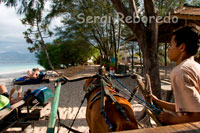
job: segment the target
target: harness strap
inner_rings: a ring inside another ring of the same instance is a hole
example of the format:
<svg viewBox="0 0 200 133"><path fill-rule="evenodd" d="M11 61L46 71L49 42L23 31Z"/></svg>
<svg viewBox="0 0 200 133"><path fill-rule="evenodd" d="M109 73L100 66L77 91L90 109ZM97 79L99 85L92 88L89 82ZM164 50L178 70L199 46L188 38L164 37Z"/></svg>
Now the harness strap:
<svg viewBox="0 0 200 133"><path fill-rule="evenodd" d="M83 133L81 132L67 126L64 124L60 122L60 115L59 111L57 111L58 121L58 127L61 126L67 129L68 130L73 132L74 133ZM59 128L58 131L57 133L59 132Z"/></svg>
<svg viewBox="0 0 200 133"><path fill-rule="evenodd" d="M83 99L84 100L82 100L77 113L70 127L70 129L73 125L76 119L76 117L77 117L82 105L87 97L89 95L86 93ZM69 133L69 132L68 131L68 133Z"/></svg>
<svg viewBox="0 0 200 133"><path fill-rule="evenodd" d="M92 106L97 100L101 99L101 96L97 97L96 97L89 106L90 110Z"/></svg>
<svg viewBox="0 0 200 133"><path fill-rule="evenodd" d="M120 105L112 94L106 86L104 89L105 90L105 94L109 96L112 100L114 103L117 110L119 110L127 121L131 121L130 120L127 115L125 111L121 105Z"/></svg>
<svg viewBox="0 0 200 133"><path fill-rule="evenodd" d="M141 104L145 107L152 111L153 112L155 112L155 114L160 114L162 111L161 110L157 108L153 105L147 102L146 102L142 99L136 95L132 92L124 85L114 76L110 74L110 76L114 79L123 87L127 90L134 96L136 97L134 98L137 98L141 103L139 104Z"/></svg>
<svg viewBox="0 0 200 133"><path fill-rule="evenodd" d="M101 91L98 92L92 97L91 102L94 103L92 102L97 101L95 100L97 96L101 94Z"/></svg>
<svg viewBox="0 0 200 133"><path fill-rule="evenodd" d="M104 118L106 123L108 126L110 130L115 131L115 128L114 127L110 122L107 116L105 111L104 110L105 104L105 100L104 99L105 95L104 86L105 86L102 80L100 80L101 88L101 105L100 110L101 114Z"/></svg>

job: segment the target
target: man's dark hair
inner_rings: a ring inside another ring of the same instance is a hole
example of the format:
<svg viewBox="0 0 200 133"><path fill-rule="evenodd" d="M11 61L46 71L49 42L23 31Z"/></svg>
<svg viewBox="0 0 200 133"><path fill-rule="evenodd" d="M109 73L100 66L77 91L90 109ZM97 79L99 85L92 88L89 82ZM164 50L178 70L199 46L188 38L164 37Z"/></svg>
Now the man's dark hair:
<svg viewBox="0 0 200 133"><path fill-rule="evenodd" d="M177 43L177 47L181 45L183 42L186 46L186 50L187 54L191 55L191 56L196 54L198 50L199 46L198 45L198 41L199 37L197 33L193 31L191 27L185 27L183 28L178 30L173 33L174 36L175 34L175 40Z"/></svg>
<svg viewBox="0 0 200 133"><path fill-rule="evenodd" d="M28 96L32 91L32 89L27 89L29 90L25 91L25 95L23 96Z"/></svg>

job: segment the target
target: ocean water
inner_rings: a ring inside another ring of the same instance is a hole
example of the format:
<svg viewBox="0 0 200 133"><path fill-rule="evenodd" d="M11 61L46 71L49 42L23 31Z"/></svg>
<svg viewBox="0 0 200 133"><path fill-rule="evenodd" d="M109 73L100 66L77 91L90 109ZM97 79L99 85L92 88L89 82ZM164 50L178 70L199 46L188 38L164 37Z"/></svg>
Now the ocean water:
<svg viewBox="0 0 200 133"><path fill-rule="evenodd" d="M0 66L0 82L4 82L6 84L10 84L14 78L19 78L17 77L25 76L27 74L27 70L32 70L34 68L39 68L40 70L44 70L44 68L38 64L36 63L24 63L18 64L20 63L16 64L5 64L1 63Z"/></svg>

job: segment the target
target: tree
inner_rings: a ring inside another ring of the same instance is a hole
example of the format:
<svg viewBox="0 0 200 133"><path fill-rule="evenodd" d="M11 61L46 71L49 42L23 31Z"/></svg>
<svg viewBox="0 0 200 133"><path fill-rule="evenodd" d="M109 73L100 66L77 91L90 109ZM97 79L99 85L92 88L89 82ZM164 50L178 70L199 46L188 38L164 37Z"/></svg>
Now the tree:
<svg viewBox="0 0 200 133"><path fill-rule="evenodd" d="M106 63L107 64L109 64L110 60L109 62L111 56L116 57L116 63L115 67L117 68L118 60L118 56L119 50L121 43L126 36L131 33L129 29L124 30L128 28L123 24L116 21L117 16L116 12L112 6L110 2L102 0L94 1L74 0L73 2L61 3L63 4L54 3L52 10L53 12L49 14L49 18L51 18L56 15L61 14L62 14L64 9L68 14L70 14L71 19L69 19L68 15L63 19L62 24L63 22L63 27L59 27L57 30L57 34L59 38L64 40L67 39L74 40L72 39L77 39L81 38L87 40L90 44L99 49L101 56ZM88 21L87 21L89 17L92 19ZM82 22L83 20L84 18L86 21ZM96 17L98 16L99 18ZM105 20L107 19L108 21Z"/></svg>
<svg viewBox="0 0 200 133"><path fill-rule="evenodd" d="M137 23L127 23L127 24L134 33L136 35L138 42L143 54L144 60L143 58L145 69L145 73L147 73L149 74L151 79L154 79L151 83L153 87L154 87L153 92L156 96L160 97L160 92L161 88L160 87L160 83L159 68L157 60L158 59L157 54L157 48L158 44L157 40L158 28L158 24L157 24L155 19L154 18L151 22L151 24L149 20L146 24L145 22L145 24L142 22L141 21ZM135 2L136 1L130 0L129 1L129 6L130 10L127 9L127 8L122 1L123 0L111 0L113 4L117 11L121 13L125 16L123 20L125 21L125 17L132 16L133 13L139 20L139 16ZM154 1L152 0L144 0L144 4L145 14L147 17L153 16L157 17L157 13Z"/></svg>
<svg viewBox="0 0 200 133"><path fill-rule="evenodd" d="M43 17L45 2L45 0L33 1L35 0L28 1L24 0L20 1L16 1L10 0L11 1L4 0L0 1L0 3L3 2L7 5L5 6L14 6L19 7L17 13L22 14L23 14L26 16L20 21L25 25L30 27L24 33L25 38L27 42L28 43L33 44L33 46L28 48L30 52L33 52L37 50L41 50L44 51L49 64L54 71L54 68L49 57L49 56L45 43L44 38L46 38L51 37L53 33L48 29L48 25L44 22L43 22L44 17Z"/></svg>
<svg viewBox="0 0 200 133"><path fill-rule="evenodd" d="M26 13L25 14L25 18L24 18L20 21L25 25L30 27L24 33L25 38L28 44L29 43L34 45L31 47L29 47L30 52L33 52L37 50L41 50L44 51L49 64L51 69L54 70L54 66L53 66L48 53L47 48L45 44L44 38L46 38L51 37L53 33L49 30L47 24L46 25L43 21L42 23L43 16L42 11L44 7L43 7L44 5L40 3L36 3L36 7L34 8L28 8Z"/></svg>
<svg viewBox="0 0 200 133"><path fill-rule="evenodd" d="M70 40L64 41L56 39L53 44L48 44L47 50L49 51L49 55L52 60L52 63L55 68L60 68L60 65L63 64L68 67L70 65L75 66L73 65L80 64L82 65L87 63L88 59L89 59L96 53L96 49L93 47L87 42L83 40ZM50 67L47 60L44 52L43 51L37 52L38 63L47 69L51 68Z"/></svg>
<svg viewBox="0 0 200 133"><path fill-rule="evenodd" d="M144 9L143 12L138 13L138 9L134 0L129 0L128 4L124 2L121 0L111 0L116 10L124 15L123 19L136 36L141 50L142 50L145 69L145 73L149 74L152 81L151 84L153 88L153 92L156 96L160 97L161 90L160 81L159 71L158 58L157 52L158 48L158 24L156 21L156 19L158 15L158 13L155 2L154 0L145 0L143 1L144 7L143 5ZM127 23L126 19L129 16L133 16L134 13L135 17L135 18L132 17L132 19L137 19L137 24L133 22L131 23ZM159 2L160 6L159 5L160 10L163 9L167 9L162 7L164 4L165 0L160 0L162 1L155 1L158 2ZM140 18L145 16L147 18L147 22L138 21L138 20L142 20ZM173 4L173 1L169 1L172 2ZM178 1L181 2L183 1Z"/></svg>
<svg viewBox="0 0 200 133"><path fill-rule="evenodd" d="M47 44L46 44L49 56L50 57L52 61L51 62L55 69L56 68L60 68L60 64L62 64L61 57L61 47L59 45ZM47 59L46 56L45 52L40 50L41 51L37 51L36 54L36 56L38 60L38 64L39 64L44 67L44 68L48 70L51 69L51 68Z"/></svg>

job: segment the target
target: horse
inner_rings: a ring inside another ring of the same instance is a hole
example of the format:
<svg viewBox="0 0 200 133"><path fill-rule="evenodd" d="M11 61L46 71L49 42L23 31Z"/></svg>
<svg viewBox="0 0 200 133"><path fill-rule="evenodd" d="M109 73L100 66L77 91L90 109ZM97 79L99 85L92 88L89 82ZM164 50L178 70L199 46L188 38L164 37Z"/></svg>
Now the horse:
<svg viewBox="0 0 200 133"><path fill-rule="evenodd" d="M115 131L120 131L138 129L138 125L134 115L132 107L130 103L123 97L119 95L116 95L116 91L113 90L111 84L106 84L106 86L109 91L114 97L119 104L121 106L128 118L125 118L123 114L118 110L116 108L114 103L111 99L110 97L106 96L102 97L104 98L104 109L106 116L105 118L101 113L101 91L100 78L91 78L85 80L84 89L84 91L88 92L87 99L86 119L87 122L89 127L89 131L92 133L99 133ZM109 124L112 125L113 129L109 128Z"/></svg>

